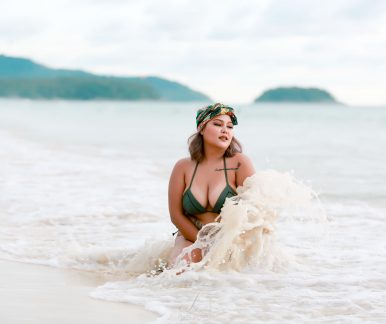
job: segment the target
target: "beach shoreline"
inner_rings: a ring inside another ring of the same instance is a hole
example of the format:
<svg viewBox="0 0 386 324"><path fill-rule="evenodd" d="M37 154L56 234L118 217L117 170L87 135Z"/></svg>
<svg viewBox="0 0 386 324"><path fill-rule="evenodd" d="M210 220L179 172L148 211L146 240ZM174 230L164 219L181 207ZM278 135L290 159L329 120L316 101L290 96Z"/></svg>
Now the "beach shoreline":
<svg viewBox="0 0 386 324"><path fill-rule="evenodd" d="M104 323L148 323L157 319L157 315L141 307L124 303L111 302L98 300L89 297L90 292L99 285L104 283L103 277L94 273L63 269L53 268L47 266L30 264L0 259L0 298L2 302L0 314L0 322L9 324L18 323L46 324L54 322L58 324L71 323L95 324Z"/></svg>

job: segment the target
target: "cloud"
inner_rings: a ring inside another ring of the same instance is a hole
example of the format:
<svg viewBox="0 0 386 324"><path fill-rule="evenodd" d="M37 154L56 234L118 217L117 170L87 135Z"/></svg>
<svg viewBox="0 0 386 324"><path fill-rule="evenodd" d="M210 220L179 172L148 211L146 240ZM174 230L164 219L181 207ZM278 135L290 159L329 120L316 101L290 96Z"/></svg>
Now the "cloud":
<svg viewBox="0 0 386 324"><path fill-rule="evenodd" d="M94 72L119 75L157 75L181 81L222 101L249 101L268 87L284 84L294 84L327 87L343 101L355 103L386 103L386 95L379 85L386 72L386 2L379 0L327 0L323 2L306 0L274 0L202 1L175 0L121 1L61 0L51 1L37 0L33 2L16 0L10 2L0 2L0 12L6 12L0 23L0 49L6 54L30 57L43 63L56 67L81 68Z"/></svg>

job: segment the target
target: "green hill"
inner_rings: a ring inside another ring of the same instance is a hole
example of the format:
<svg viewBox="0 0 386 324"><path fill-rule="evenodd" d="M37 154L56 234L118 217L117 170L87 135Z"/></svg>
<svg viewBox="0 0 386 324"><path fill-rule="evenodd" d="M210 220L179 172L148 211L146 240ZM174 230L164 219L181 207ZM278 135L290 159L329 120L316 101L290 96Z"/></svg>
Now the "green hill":
<svg viewBox="0 0 386 324"><path fill-rule="evenodd" d="M325 90L314 88L287 87L286 87L280 87L265 91L258 97L256 98L254 102L271 102L282 103L289 102L306 103L310 102L323 103L338 103L335 99L330 93Z"/></svg>
<svg viewBox="0 0 386 324"><path fill-rule="evenodd" d="M0 55L0 97L16 97L36 99L42 98L51 99L59 98L64 99L78 99L82 100L99 99L124 100L153 100L176 101L211 101L207 96L182 84L157 77L114 77L97 75L80 70L52 69L24 58L18 58Z"/></svg>

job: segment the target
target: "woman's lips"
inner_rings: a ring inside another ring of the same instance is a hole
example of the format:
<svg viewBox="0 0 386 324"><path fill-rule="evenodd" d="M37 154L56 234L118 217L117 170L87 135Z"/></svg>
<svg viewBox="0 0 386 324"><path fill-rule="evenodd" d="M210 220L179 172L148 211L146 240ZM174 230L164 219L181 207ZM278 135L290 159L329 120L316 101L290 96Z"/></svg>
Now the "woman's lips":
<svg viewBox="0 0 386 324"><path fill-rule="evenodd" d="M228 137L226 136L220 136L219 139L223 141L228 141Z"/></svg>

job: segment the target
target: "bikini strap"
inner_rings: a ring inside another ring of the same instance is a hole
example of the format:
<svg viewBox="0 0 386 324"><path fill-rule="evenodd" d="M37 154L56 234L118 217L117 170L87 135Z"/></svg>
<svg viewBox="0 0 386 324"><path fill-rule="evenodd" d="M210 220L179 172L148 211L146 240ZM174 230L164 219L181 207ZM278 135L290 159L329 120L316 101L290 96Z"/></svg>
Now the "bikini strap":
<svg viewBox="0 0 386 324"><path fill-rule="evenodd" d="M224 169L226 181L227 185L229 186L227 174L226 160L224 155L223 159L224 163Z"/></svg>
<svg viewBox="0 0 386 324"><path fill-rule="evenodd" d="M190 184L188 188L189 190L191 188L193 180L195 176L196 172L199 162L197 161L193 174L191 179Z"/></svg>

